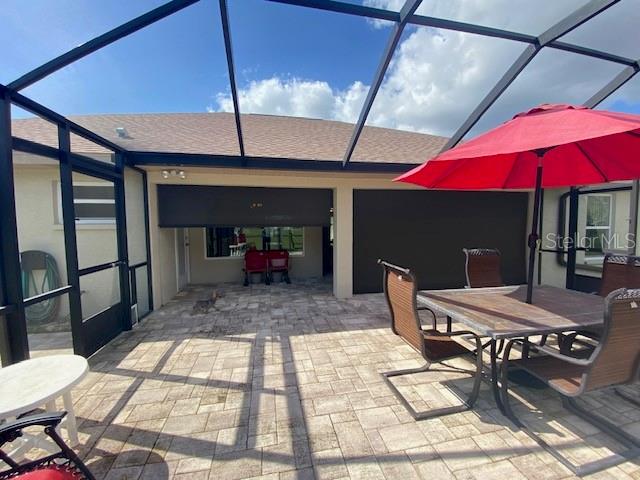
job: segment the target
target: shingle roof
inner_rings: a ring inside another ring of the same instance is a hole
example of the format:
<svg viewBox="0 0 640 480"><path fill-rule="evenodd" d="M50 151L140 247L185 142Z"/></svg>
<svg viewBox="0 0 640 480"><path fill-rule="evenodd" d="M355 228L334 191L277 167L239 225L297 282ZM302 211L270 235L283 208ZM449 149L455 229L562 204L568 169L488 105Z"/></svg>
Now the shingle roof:
<svg viewBox="0 0 640 480"><path fill-rule="evenodd" d="M159 114L116 114L81 116L69 116L70 119L119 145L128 150L180 153L198 153L228 155L239 155L239 150L233 113L165 113ZM303 118L253 114L245 114L241 116L246 155L251 156L287 158L307 160L341 160L353 131L353 124L341 122ZM386 163L420 163L439 152L447 139L443 137L390 129L365 126L351 160ZM40 119L19 119L13 121L13 135L57 147L57 133L55 127ZM72 138L72 150L81 153L96 153L104 151L98 146L79 138ZM115 131L116 127L124 127L130 138L120 138Z"/></svg>

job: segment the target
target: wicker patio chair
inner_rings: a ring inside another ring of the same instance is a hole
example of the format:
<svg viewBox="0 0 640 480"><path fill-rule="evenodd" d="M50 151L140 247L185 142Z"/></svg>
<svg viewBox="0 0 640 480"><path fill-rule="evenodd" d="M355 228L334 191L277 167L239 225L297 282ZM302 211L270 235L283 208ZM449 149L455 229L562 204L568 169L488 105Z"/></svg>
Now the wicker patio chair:
<svg viewBox="0 0 640 480"><path fill-rule="evenodd" d="M605 297L615 290L622 288L635 289L640 288L640 257L607 253L604 258L603 263L602 278L600 287L598 294Z"/></svg>
<svg viewBox="0 0 640 480"><path fill-rule="evenodd" d="M589 392L613 386L629 384L637 381L640 370L640 289L619 289L610 293L605 300L604 325L600 342L587 358L576 358L549 347L530 344L529 348L543 355L515 360L508 360L511 349L516 344L524 345L527 339L514 339L507 343L501 370L501 395L507 416L541 446L559 460L577 475L586 475L618 464L640 455L640 439L633 436L600 415L582 408L575 402L575 398ZM509 403L508 371L515 368L525 370L559 393L562 397L563 405L572 413L601 429L627 448L623 453L597 460L581 466L576 466L555 449L548 444L516 417Z"/></svg>
<svg viewBox="0 0 640 480"><path fill-rule="evenodd" d="M467 336L475 339L477 351L482 352L481 340L471 331L442 332L438 331L435 314L433 315L432 328L423 330L419 316L416 296L417 292L417 285L414 275L407 269L393 265L381 260L377 261L383 268L383 283L385 296L390 310L392 331L422 355L426 362L423 367L382 373L384 379L395 395L407 409L414 419L420 420L468 410L473 406L478 397L482 375L482 355L477 355L475 361L474 384L471 392L462 405L440 408L419 412L415 410L391 381L390 378L398 376L424 372L428 371L433 363L438 363L464 355L474 355L472 351L454 340L454 337Z"/></svg>
<svg viewBox="0 0 640 480"><path fill-rule="evenodd" d="M499 287L504 285L501 272L501 255L499 249L477 248L462 248L465 255L465 262L466 288ZM502 350L505 342L501 340L498 347L498 355ZM483 346L485 349L491 342L487 342ZM450 323L449 318L446 322Z"/></svg>
<svg viewBox="0 0 640 480"><path fill-rule="evenodd" d="M65 416L67 412L49 413L24 417L12 422L0 425L0 459L10 468L0 471L0 480L96 480L89 470L73 451L61 438L57 433L56 428ZM36 426L44 427L44 433L59 447L60 451L41 458L20 463L3 450L6 444L14 441L23 435L23 429Z"/></svg>
<svg viewBox="0 0 640 480"><path fill-rule="evenodd" d="M467 249L463 249L465 257L466 288L495 287L504 286L501 273L501 258L499 250L495 249L476 248Z"/></svg>
<svg viewBox="0 0 640 480"><path fill-rule="evenodd" d="M607 253L604 258L603 262L602 277L598 295L605 297L612 292L621 288L636 289L640 289L640 257L626 255ZM566 353L570 352L576 343L586 351L582 352L585 355L595 348L594 342L598 341L602 335L602 329L596 328L597 329L583 330L579 331L560 337L562 344L562 350ZM589 341L580 341L580 337L586 337ZM639 405L638 400L628 399Z"/></svg>

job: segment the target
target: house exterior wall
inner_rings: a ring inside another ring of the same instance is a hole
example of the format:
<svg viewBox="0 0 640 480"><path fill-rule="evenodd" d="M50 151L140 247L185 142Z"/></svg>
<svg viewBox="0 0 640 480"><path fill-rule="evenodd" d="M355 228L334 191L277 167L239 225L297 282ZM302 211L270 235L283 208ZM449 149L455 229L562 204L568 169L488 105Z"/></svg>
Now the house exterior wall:
<svg viewBox="0 0 640 480"><path fill-rule="evenodd" d="M211 284L216 283L233 282L240 283L243 279L243 259L239 257L206 258L205 245L205 233L203 228L189 228L189 257L190 279L191 283ZM304 227L304 255L291 255L290 260L290 275L292 279L322 277L322 227Z"/></svg>
<svg viewBox="0 0 640 480"><path fill-rule="evenodd" d="M208 168L186 168L186 179L180 181L179 184L287 188L311 188L330 189L334 191L334 269L333 274L334 294L342 299L353 295L352 261L352 191L355 185L361 188L376 188L409 189L414 187L403 184L392 184L393 175L385 174L362 174L326 172L272 171L263 170ZM167 302L177 291L175 279L175 245L161 239L173 236L173 229L165 229L158 227L157 184L179 183L171 179L164 179L161 174L163 167L147 167L149 188L150 232L154 262L153 276L154 282L154 305L158 306ZM168 264L165 269L157 267L163 257L171 256L173 268ZM157 252L154 244L161 248Z"/></svg>
<svg viewBox="0 0 640 480"><path fill-rule="evenodd" d="M187 178L179 180L163 178L161 173L164 167L145 167L148 173L150 220L150 233L153 259L154 305L159 306L167 302L176 292L177 288L175 278L175 250L173 229L163 229L158 226L157 184L170 184L287 188L317 188L333 190L334 241L333 283L335 295L339 298L347 298L353 296L353 250L358 247L353 245L353 190L411 190L420 188L409 185L392 182L395 175L377 173L277 171L242 169L195 167L183 167ZM200 270L192 269L191 276L192 282L205 278ZM203 251L203 246L193 246L191 256ZM197 234L190 239L197 244L202 234ZM514 238L512 241L526 243L526 238ZM231 278L232 272L226 277L227 272L220 271L222 278ZM531 202L529 201L523 215L528 215ZM237 271L236 267L230 267Z"/></svg>
<svg viewBox="0 0 640 480"><path fill-rule="evenodd" d="M178 292L176 264L176 252L175 233L174 229L162 229L158 227L157 190L153 181L147 176L148 190L150 237L150 245L152 262L154 306L157 308L167 303Z"/></svg>
<svg viewBox="0 0 640 480"><path fill-rule="evenodd" d="M67 284L66 259L63 227L59 220L59 169L57 163L37 164L33 161L33 156L15 152L14 176L19 243L20 251L39 250L49 253L55 258L63 286ZM116 230L114 225L77 225L77 242L80 268L117 260ZM94 314L110 305L119 295L117 274L106 271L81 277L82 303L84 317ZM61 297L58 317L63 320L70 314L66 295ZM101 180L80 176L75 179L97 182Z"/></svg>
<svg viewBox="0 0 640 480"><path fill-rule="evenodd" d="M629 232L630 208L632 198L630 190L609 193L612 200L612 212L611 233L617 237L622 244L611 250L625 253L626 236ZM545 248L557 248L554 243L555 235L559 233L558 222L561 196L570 190L566 189L549 189L544 192L542 231L542 243ZM566 283L566 268L558 263L555 253L542 253L542 283L564 288ZM578 251L576 255L576 274L590 277L601 278L600 262L589 260L584 251ZM587 205L587 198L582 194L579 198L578 217L578 234L584 234L586 226ZM536 264L536 277L537 275L537 262Z"/></svg>

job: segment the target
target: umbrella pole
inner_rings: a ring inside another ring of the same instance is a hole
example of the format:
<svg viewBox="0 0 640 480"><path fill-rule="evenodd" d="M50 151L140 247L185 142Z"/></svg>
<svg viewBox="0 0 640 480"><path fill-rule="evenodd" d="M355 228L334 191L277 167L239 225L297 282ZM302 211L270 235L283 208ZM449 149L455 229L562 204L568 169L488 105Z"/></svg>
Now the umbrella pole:
<svg viewBox="0 0 640 480"><path fill-rule="evenodd" d="M543 152L537 154L539 160L536 173L536 182L534 198L534 206L531 232L528 238L529 256L526 303L532 304L532 295L534 276L535 261L538 239L538 224L541 199L542 179L543 168L542 165Z"/></svg>

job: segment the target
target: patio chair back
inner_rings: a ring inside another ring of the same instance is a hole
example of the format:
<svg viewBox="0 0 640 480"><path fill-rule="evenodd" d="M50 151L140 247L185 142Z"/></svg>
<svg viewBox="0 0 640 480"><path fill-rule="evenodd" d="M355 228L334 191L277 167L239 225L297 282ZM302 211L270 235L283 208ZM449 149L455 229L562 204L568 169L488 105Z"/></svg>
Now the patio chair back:
<svg viewBox="0 0 640 480"><path fill-rule="evenodd" d="M607 253L604 258L601 284L598 294L605 297L615 290L622 288L626 288L633 289L640 288L640 257L634 256L622 255Z"/></svg>
<svg viewBox="0 0 640 480"><path fill-rule="evenodd" d="M250 250L245 253L244 260L244 267L246 272L251 273L268 272L268 258L266 253L261 251L255 250Z"/></svg>
<svg viewBox="0 0 640 480"><path fill-rule="evenodd" d="M585 374L584 383L584 390L588 391L609 386L630 383L637 380L640 366L640 289L623 289L612 291L605 300L605 314L603 332L601 340L591 356L591 365Z"/></svg>
<svg viewBox="0 0 640 480"><path fill-rule="evenodd" d="M463 251L465 255L465 265L467 288L496 287L504 285L501 273L501 258L499 250L495 249L484 249L478 248L468 249L464 248Z"/></svg>
<svg viewBox="0 0 640 480"><path fill-rule="evenodd" d="M267 252L267 256L269 260L269 264L271 271L277 272L278 271L287 271L289 268L289 252L286 250L273 250Z"/></svg>
<svg viewBox="0 0 640 480"><path fill-rule="evenodd" d="M393 332L401 337L418 351L425 355L425 345L420 322L417 311L416 297L417 287L414 275L407 269L379 260L378 262L383 268L383 283L385 296L389 307L392 323L391 327Z"/></svg>

